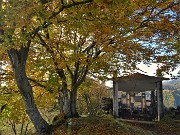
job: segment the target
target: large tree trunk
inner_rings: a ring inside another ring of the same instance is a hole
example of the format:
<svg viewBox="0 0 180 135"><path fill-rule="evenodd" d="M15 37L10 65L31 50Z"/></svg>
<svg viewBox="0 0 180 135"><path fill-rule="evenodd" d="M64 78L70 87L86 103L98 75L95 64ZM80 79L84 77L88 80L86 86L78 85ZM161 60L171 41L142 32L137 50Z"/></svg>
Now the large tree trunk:
<svg viewBox="0 0 180 135"><path fill-rule="evenodd" d="M77 93L78 88L82 83L84 81L88 71L88 67L85 67L81 74L82 75L78 78L77 72L79 68L80 67L76 67L76 69L75 76L71 76L72 78L71 77L72 81L71 85L70 100L70 105L71 117L78 117L78 113L76 109Z"/></svg>
<svg viewBox="0 0 180 135"><path fill-rule="evenodd" d="M77 116L76 105L77 94L77 90L75 91L71 91L69 95L69 92L67 88L67 87L68 86L63 84L62 92L63 94L63 111L65 115L66 118L75 117Z"/></svg>
<svg viewBox="0 0 180 135"><path fill-rule="evenodd" d="M78 115L76 108L77 92L77 88L73 89L72 89L70 93L70 107L71 113L71 117L77 117Z"/></svg>
<svg viewBox="0 0 180 135"><path fill-rule="evenodd" d="M65 115L66 118L69 118L71 116L70 109L70 104L69 106L70 102L69 104L70 100L69 102L69 96L67 84L66 77L63 69L59 69L58 66L58 65L57 61L53 58L55 66L56 66L56 70L59 76L62 80L62 87L63 101L63 111Z"/></svg>
<svg viewBox="0 0 180 135"><path fill-rule="evenodd" d="M25 67L26 62L28 55L29 50L29 46L25 47L21 47L21 49L19 50L14 49L10 49L8 52L9 57L12 64L12 67L14 72L15 80L16 82L23 100L25 107L27 113L34 125L38 133L42 135L46 135L51 133L51 128L49 124L43 119L38 110L34 100L33 94L32 87L29 82L26 74Z"/></svg>
<svg viewBox="0 0 180 135"><path fill-rule="evenodd" d="M66 119L67 118L71 117L70 104L69 106L70 103L69 98L69 94L66 86L64 89L63 87L63 95L64 105L63 109L64 111Z"/></svg>
<svg viewBox="0 0 180 135"><path fill-rule="evenodd" d="M64 99L63 101L63 92L61 87L58 87L58 108L60 113L61 113L65 112L63 110Z"/></svg>

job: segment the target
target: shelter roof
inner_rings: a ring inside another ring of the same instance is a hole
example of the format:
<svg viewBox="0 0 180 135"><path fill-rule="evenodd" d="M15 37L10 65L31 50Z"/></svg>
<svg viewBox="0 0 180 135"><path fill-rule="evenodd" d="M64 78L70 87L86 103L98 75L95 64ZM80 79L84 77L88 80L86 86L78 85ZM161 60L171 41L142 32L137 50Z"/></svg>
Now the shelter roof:
<svg viewBox="0 0 180 135"><path fill-rule="evenodd" d="M169 80L168 78L158 77L145 75L140 73L136 73L126 76L124 76L117 78L118 85L118 89L119 91L132 92L138 93L139 92L155 90L156 88L157 82L159 82L165 80Z"/></svg>

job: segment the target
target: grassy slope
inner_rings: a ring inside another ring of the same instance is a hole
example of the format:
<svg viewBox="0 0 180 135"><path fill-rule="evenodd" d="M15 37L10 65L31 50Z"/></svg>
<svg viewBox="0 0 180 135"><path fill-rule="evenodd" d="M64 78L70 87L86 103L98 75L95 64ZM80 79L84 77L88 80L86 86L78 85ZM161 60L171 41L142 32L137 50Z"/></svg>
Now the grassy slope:
<svg viewBox="0 0 180 135"><path fill-rule="evenodd" d="M153 125L151 124L147 124L133 123L123 122L118 119L115 119L111 116L109 116L105 115L107 116L102 116L84 117L69 119L63 124L58 126L54 129L54 131L53 135L180 135L180 120L174 120L168 117L164 118L161 122L158 122ZM38 134L34 134L32 135L36 135Z"/></svg>
<svg viewBox="0 0 180 135"><path fill-rule="evenodd" d="M74 118L69 120L64 124L60 126L55 129L54 135L94 135L155 135L155 133L139 126L136 126L125 122L121 122L118 120L110 116L105 116L101 117L90 117L78 118Z"/></svg>

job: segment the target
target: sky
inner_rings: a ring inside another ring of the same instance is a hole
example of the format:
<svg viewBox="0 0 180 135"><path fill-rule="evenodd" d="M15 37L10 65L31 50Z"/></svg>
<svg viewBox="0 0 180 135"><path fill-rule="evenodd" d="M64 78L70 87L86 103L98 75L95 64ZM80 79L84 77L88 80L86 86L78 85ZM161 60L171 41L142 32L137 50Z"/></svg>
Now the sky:
<svg viewBox="0 0 180 135"><path fill-rule="evenodd" d="M158 67L158 65L154 63L153 63L149 66L146 65L142 63L137 66L143 71L145 72L138 71L139 73L143 73L143 74L151 76L155 76L156 75L156 71ZM172 72L169 72L173 75L177 75L180 70L180 67L177 68L177 69ZM171 78L171 76L166 74L166 75L163 76L166 78Z"/></svg>

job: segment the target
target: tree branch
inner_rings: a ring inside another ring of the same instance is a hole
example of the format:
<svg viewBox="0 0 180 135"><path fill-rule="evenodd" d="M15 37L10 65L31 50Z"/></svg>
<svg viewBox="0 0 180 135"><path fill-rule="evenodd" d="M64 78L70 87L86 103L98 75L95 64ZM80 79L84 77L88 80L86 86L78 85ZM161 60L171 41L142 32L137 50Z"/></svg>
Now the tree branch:
<svg viewBox="0 0 180 135"><path fill-rule="evenodd" d="M64 5L64 3L62 6L58 11L53 13L49 18L49 20L53 18L65 9L71 8L71 7L79 5L89 3L94 1L92 0L83 0L83 1L72 3L68 5ZM62 1L61 0L61 2L62 2Z"/></svg>
<svg viewBox="0 0 180 135"><path fill-rule="evenodd" d="M58 68L58 63L55 58L53 50L49 49L51 48L49 47L41 36L41 35L37 33L38 38L39 38L42 43L42 44L47 50L50 54L51 54L52 58L53 61L57 72L60 78L62 79L63 83L66 83L66 77L63 69Z"/></svg>
<svg viewBox="0 0 180 135"><path fill-rule="evenodd" d="M39 83L40 81L37 81L37 80L28 77L28 80L36 84L37 86L44 88L44 89L47 89L50 93L53 93L53 90L52 89L48 89L46 86L40 83ZM43 82L45 82L44 80ZM42 82L42 81L41 82Z"/></svg>
<svg viewBox="0 0 180 135"><path fill-rule="evenodd" d="M47 87L41 84L41 83L39 83L40 81L37 81L37 80L28 77L28 79L30 81L41 87L46 89ZM41 82L42 82L42 81Z"/></svg>
<svg viewBox="0 0 180 135"><path fill-rule="evenodd" d="M62 6L57 12L52 13L52 15L46 20L50 20L55 17L61 12L65 9L71 8L71 7L79 5L89 3L94 1L92 0L84 0L80 2L73 3L68 5L64 5L64 1L62 0L61 0ZM50 24L51 26L52 22L49 22L45 21L42 26L39 26L36 28L34 30L31 34L31 37L34 38L39 31L40 30L44 28L47 28Z"/></svg>
<svg viewBox="0 0 180 135"><path fill-rule="evenodd" d="M73 73L70 68L66 63L66 67L71 76L71 78L75 78L74 77Z"/></svg>
<svg viewBox="0 0 180 135"><path fill-rule="evenodd" d="M159 12L152 16L151 16L155 8L152 9L151 13L146 20L143 20L140 24L135 30L139 29L140 28L147 27L147 24L146 23L150 21L154 21L155 16L156 17L166 10L173 7L174 6L178 5L180 3L173 4L173 1L170 5L165 8L161 9Z"/></svg>
<svg viewBox="0 0 180 135"><path fill-rule="evenodd" d="M86 76L89 70L89 67L88 66L84 66L81 72L81 76L80 74L79 78L74 86L75 87L79 86L85 79Z"/></svg>
<svg viewBox="0 0 180 135"><path fill-rule="evenodd" d="M84 50L81 52L83 53L87 52L87 54L90 50L91 49L96 45L96 42L94 40L90 46L89 46Z"/></svg>

